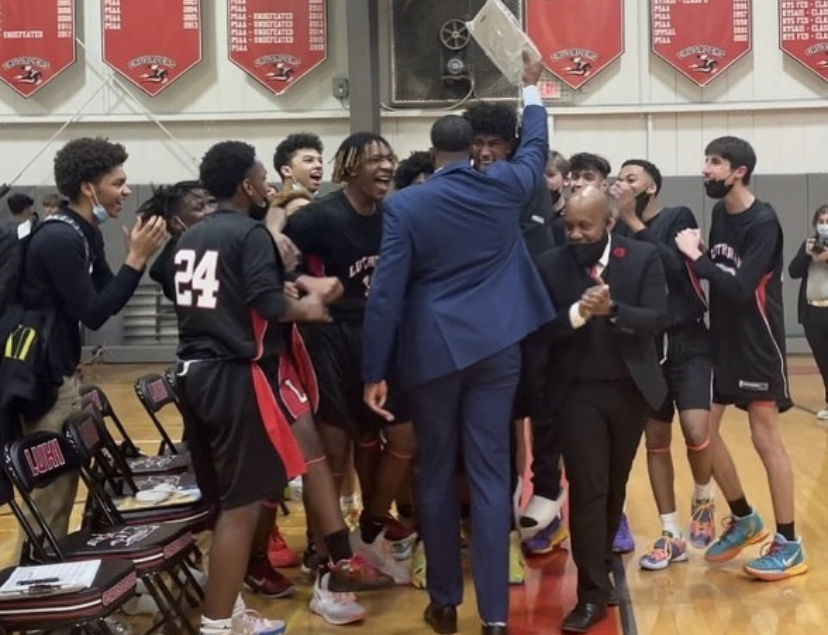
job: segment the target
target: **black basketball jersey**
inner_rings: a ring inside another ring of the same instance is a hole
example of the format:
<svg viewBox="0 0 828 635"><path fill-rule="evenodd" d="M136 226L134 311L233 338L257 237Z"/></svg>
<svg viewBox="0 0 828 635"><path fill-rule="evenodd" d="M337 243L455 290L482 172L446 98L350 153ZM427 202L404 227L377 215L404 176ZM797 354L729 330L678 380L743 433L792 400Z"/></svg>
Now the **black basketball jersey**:
<svg viewBox="0 0 828 635"><path fill-rule="evenodd" d="M783 234L774 209L767 203L757 200L745 212L729 215L723 202L717 202L712 213L712 221L708 245L710 261L723 273L703 275L710 280L710 311L714 348L719 359L732 357L744 367L762 369L766 375L785 373L785 335L782 290ZM704 270L704 265L699 261L697 267L701 274Z"/></svg>
<svg viewBox="0 0 828 635"><path fill-rule="evenodd" d="M329 308L333 320L339 322L362 322L372 277L378 263L382 232L382 209L371 215L360 215L349 202L343 191L339 190L302 208L290 217L284 232L304 254L318 260L324 269L324 275L337 277L344 286L343 298Z"/></svg>
<svg viewBox="0 0 828 635"><path fill-rule="evenodd" d="M182 359L229 359L252 360L263 354L270 356L280 354L283 345L279 325L275 324L267 328L264 342L260 343L266 317L256 306L285 306L283 291L283 267L274 242L264 225L234 211L221 210L207 216L180 237L174 256L176 310L178 315L179 341L178 356Z"/></svg>

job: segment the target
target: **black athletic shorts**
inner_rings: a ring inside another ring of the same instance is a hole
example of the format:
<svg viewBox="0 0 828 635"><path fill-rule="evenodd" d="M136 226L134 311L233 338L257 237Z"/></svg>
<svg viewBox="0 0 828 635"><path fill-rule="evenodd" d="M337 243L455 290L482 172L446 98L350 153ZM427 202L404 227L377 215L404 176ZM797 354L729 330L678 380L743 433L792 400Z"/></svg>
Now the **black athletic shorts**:
<svg viewBox="0 0 828 635"><path fill-rule="evenodd" d="M364 384L362 380L362 324L342 323L302 325L300 330L315 371L319 394L318 421L346 429L353 434L359 435L375 433L384 426L410 422L410 415L406 401L400 391L396 389L393 377L387 378L390 393L385 409L396 415L394 421L389 423L370 409L364 402Z"/></svg>
<svg viewBox="0 0 828 635"><path fill-rule="evenodd" d="M304 461L289 426L300 417L310 412L310 404L288 354L255 364L249 361L215 361L179 362L177 369L177 384L187 436L198 484L204 499L225 509L240 507L258 501L274 503L281 499L289 477L304 470Z"/></svg>
<svg viewBox="0 0 828 635"><path fill-rule="evenodd" d="M700 323L667 331L663 337L663 345L666 350L666 360L661 364L668 388L668 392L664 405L651 415L652 419L667 423L672 422L676 411L695 410L709 410L712 398L712 364L710 335L704 323Z"/></svg>

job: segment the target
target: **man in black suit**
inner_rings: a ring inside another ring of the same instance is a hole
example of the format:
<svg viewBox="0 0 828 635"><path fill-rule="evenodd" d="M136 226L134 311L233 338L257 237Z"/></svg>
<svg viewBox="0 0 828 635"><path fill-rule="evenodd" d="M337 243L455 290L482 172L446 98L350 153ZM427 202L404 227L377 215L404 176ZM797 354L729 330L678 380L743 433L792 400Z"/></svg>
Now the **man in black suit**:
<svg viewBox="0 0 828 635"><path fill-rule="evenodd" d="M534 358L533 377L539 378L533 390L533 406L555 419L560 427L563 453L570 486L570 527L574 560L578 569L578 604L563 622L563 632L584 633L606 616L612 589L608 573L613 538L620 521L628 476L649 412L663 404L667 389L658 361L655 338L663 326L667 311L666 279L657 251L650 245L610 235L611 201L603 191L588 185L571 197L565 216L567 244L548 251L536 261L546 287L559 313L554 321L533 335Z"/></svg>

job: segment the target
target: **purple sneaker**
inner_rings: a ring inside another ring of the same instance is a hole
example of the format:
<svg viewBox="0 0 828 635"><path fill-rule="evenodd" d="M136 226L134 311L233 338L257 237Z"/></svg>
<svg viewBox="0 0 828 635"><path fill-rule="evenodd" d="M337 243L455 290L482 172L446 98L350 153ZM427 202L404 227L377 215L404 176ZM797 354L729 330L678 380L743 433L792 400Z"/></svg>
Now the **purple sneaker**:
<svg viewBox="0 0 828 635"><path fill-rule="evenodd" d="M524 549L528 554L537 555L549 553L557 546L568 538L569 534L567 526L563 521L563 517L559 514L549 525L540 531L531 539L523 543Z"/></svg>
<svg viewBox="0 0 828 635"><path fill-rule="evenodd" d="M613 541L612 549L614 553L621 554L632 553L635 549L635 542L630 530L626 514L622 514L621 520Z"/></svg>

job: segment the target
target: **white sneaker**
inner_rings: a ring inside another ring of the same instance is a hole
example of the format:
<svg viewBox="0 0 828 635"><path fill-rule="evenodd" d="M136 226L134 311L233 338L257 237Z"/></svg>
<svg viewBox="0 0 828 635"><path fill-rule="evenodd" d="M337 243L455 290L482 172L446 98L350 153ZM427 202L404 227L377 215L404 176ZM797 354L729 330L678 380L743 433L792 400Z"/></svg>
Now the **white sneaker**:
<svg viewBox="0 0 828 635"><path fill-rule="evenodd" d="M357 603L353 593L336 593L328 590L328 584L331 573L327 573L319 577L314 585L314 592L310 604L310 610L321 617L330 624L337 625L344 625L362 621L366 615L364 608Z"/></svg>
<svg viewBox="0 0 828 635"><path fill-rule="evenodd" d="M394 556L392 543L386 540L384 531L377 536L373 543L367 544L363 542L360 532L356 530L350 534L351 545L354 553L359 555L381 572L393 578L396 585L404 586L410 584L411 576L409 562L398 561Z"/></svg>
<svg viewBox="0 0 828 635"><path fill-rule="evenodd" d="M232 633L235 635L284 635L286 632L286 623L281 620L274 620L263 618L259 612L247 608L242 614L232 616Z"/></svg>
<svg viewBox="0 0 828 635"><path fill-rule="evenodd" d="M823 421L828 421L828 408L826 409L820 410L816 415L818 420Z"/></svg>

